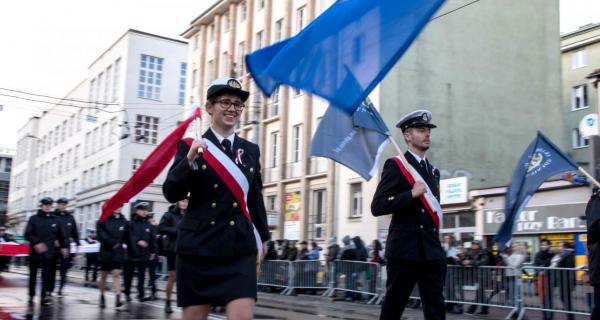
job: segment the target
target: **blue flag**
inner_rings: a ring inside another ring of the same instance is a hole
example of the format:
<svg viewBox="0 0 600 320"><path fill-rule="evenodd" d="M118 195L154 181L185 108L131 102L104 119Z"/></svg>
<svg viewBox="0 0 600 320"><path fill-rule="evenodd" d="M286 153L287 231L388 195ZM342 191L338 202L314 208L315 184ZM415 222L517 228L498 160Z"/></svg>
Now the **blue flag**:
<svg viewBox="0 0 600 320"><path fill-rule="evenodd" d="M311 144L311 156L317 156L329 158L349 168L367 180L371 179L377 168L378 158L388 142L389 131L381 117L371 102L367 99L356 110L352 115L342 109L332 106L328 108L318 127Z"/></svg>
<svg viewBox="0 0 600 320"><path fill-rule="evenodd" d="M578 170L579 165L563 152L542 133L538 131L538 135L529 145L519 160L513 174L511 183L507 191L505 207L505 220L495 236L495 240L498 244L500 249L503 250L511 243L513 231L521 212L535 192L544 181L551 177L564 172Z"/></svg>
<svg viewBox="0 0 600 320"><path fill-rule="evenodd" d="M257 85L269 97L279 84L284 84L323 97L333 105L351 112L362 102L405 52L432 16L444 2L444 0L413 0L409 1L387 0L339 0L293 37L257 51L246 56L246 63ZM344 81L347 77L350 72L356 79L361 90L354 90L353 85L345 86Z"/></svg>

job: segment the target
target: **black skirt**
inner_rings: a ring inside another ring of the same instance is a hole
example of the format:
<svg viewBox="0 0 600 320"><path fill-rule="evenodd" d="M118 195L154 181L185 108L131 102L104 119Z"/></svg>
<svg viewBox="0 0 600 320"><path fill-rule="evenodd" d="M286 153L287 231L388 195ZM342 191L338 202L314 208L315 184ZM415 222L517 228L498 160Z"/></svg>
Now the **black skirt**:
<svg viewBox="0 0 600 320"><path fill-rule="evenodd" d="M177 278L177 303L179 307L202 305L224 306L230 301L241 298L252 298L256 300L257 296L256 254L225 259L221 258L210 258L178 254L176 268Z"/></svg>

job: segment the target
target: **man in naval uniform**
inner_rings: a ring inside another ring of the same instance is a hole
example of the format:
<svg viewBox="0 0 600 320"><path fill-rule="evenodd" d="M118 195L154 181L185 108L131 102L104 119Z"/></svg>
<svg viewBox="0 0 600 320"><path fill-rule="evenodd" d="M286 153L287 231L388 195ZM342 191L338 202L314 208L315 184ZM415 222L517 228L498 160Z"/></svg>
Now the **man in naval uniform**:
<svg viewBox="0 0 600 320"><path fill-rule="evenodd" d="M409 164L413 166L426 183L418 181L411 185L393 158L388 159L385 163L380 180L371 205L372 215L377 216L391 214L392 218L387 239L385 255L387 262L387 292L382 307L380 319L400 319L413 288L417 283L423 304L425 319L445 319L445 312L443 290L446 270L445 255L439 239L439 231L434 218L425 208L419 197L427 192L427 185L435 197L439 200L439 171L426 159L426 152L430 147L431 129L437 127L431 123L432 113L427 110L417 110L406 115L395 124L402 130L404 139L408 146L405 157Z"/></svg>

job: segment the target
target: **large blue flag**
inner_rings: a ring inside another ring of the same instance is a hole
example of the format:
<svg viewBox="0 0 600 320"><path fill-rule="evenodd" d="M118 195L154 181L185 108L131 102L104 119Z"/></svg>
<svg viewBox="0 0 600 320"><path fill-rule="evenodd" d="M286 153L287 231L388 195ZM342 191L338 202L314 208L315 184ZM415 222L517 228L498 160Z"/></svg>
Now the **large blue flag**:
<svg viewBox="0 0 600 320"><path fill-rule="evenodd" d="M329 158L351 169L367 180L371 179L377 168L378 158L388 142L389 130L368 97L356 110L353 114L348 113L342 109L330 106L321 120L311 144L311 156L319 156Z"/></svg>
<svg viewBox="0 0 600 320"><path fill-rule="evenodd" d="M521 212L535 192L544 181L551 177L564 172L578 170L579 166L542 133L538 131L537 136L529 145L519 160L513 174L511 183L507 191L505 207L505 220L496 235L495 240L502 250L511 243L513 231Z"/></svg>
<svg viewBox="0 0 600 320"><path fill-rule="evenodd" d="M387 0L339 0L293 37L252 53L246 56L247 65L258 87L269 97L280 84L288 85L322 97L330 101L332 105L352 112L367 96L405 52L432 16L444 2L444 0L413 0L409 1ZM355 77L361 90L357 91L351 86L346 88L344 81L349 71Z"/></svg>

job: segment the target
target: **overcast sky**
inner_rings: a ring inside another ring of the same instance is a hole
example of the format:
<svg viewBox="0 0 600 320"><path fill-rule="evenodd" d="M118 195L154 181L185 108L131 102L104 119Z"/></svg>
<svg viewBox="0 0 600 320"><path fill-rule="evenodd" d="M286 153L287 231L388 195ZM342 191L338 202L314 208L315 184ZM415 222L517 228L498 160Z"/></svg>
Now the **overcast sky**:
<svg viewBox="0 0 600 320"><path fill-rule="evenodd" d="M130 28L179 39L179 34L186 30L192 20L216 1L214 0L62 0L19 0L17 1L0 1L0 88L8 88L60 97L65 95L86 77L88 66L121 35ZM0 111L0 148L16 148L16 131L33 115L39 113L40 104L13 99L1 95L10 93L0 89L0 103L3 107ZM600 0L561 0L561 32L573 31L582 25L594 22L600 22Z"/></svg>

